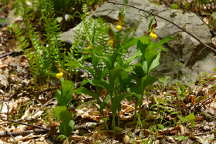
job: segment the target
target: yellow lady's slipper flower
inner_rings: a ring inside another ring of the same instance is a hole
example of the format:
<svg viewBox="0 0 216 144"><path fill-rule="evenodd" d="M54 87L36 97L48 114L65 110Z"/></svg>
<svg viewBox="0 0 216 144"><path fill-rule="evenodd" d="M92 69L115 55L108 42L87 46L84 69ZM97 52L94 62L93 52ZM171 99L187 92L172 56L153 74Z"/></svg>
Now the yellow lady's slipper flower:
<svg viewBox="0 0 216 144"><path fill-rule="evenodd" d="M61 79L63 76L63 72L60 72L56 74L56 78L59 79Z"/></svg>
<svg viewBox="0 0 216 144"><path fill-rule="evenodd" d="M113 46L114 42L114 41L115 40L112 39L108 40L107 44L111 46Z"/></svg>
<svg viewBox="0 0 216 144"><path fill-rule="evenodd" d="M121 31L123 27L121 25L117 25L115 28L119 31Z"/></svg>
<svg viewBox="0 0 216 144"><path fill-rule="evenodd" d="M153 39L157 39L158 37L158 35L156 33L152 32L150 32L149 36Z"/></svg>

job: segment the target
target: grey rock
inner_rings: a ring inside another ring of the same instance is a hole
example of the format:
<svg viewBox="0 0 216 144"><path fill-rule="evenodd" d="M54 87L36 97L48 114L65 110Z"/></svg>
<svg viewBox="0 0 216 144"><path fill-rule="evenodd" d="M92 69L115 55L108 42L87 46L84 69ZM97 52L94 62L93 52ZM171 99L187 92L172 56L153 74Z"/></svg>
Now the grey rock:
<svg viewBox="0 0 216 144"><path fill-rule="evenodd" d="M68 31L61 33L59 37L60 37L60 40L70 43L70 44L73 43L76 33L76 31L78 31L81 27L82 23L79 24L74 28L68 30Z"/></svg>
<svg viewBox="0 0 216 144"><path fill-rule="evenodd" d="M168 36L175 36L175 40L172 40L168 45L168 51L162 54L161 64L157 71L157 74L161 75L168 75L175 78L187 81L195 80L197 76L202 72L213 72L213 70L216 66L216 59L214 54L205 49L201 52L207 53L204 55L195 55L198 50L203 48L195 39L184 32L180 30L174 25L166 21L156 17L157 25L155 31L161 39ZM211 43L211 36L209 28L202 21L196 14L192 13L183 13L183 11L168 8L163 5L157 5L146 0L130 0L129 4L145 10L150 11L163 17L175 23L189 32L193 34L199 38L202 42L207 43ZM130 7L125 7L126 15L125 20L127 25L131 27L137 27L135 32L136 36L142 36L147 30L149 22L149 15L138 10ZM120 10L124 6L114 5L109 3L105 3L100 7L98 8L91 14L98 17L106 15L113 19L118 19L118 14ZM72 41L73 35L75 30L79 29L79 24L77 27L69 31L62 34L60 39L67 41ZM123 0L115 0L114 2L123 3ZM198 57L200 59L194 59ZM133 52L133 50L130 51Z"/></svg>

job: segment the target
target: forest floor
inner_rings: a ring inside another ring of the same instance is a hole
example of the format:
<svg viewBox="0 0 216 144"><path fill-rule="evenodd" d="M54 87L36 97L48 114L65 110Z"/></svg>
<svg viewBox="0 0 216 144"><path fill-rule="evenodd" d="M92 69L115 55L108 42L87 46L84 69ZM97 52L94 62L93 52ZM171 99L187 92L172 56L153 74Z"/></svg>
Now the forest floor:
<svg viewBox="0 0 216 144"><path fill-rule="evenodd" d="M76 114L75 124L76 123L75 129L64 143L83 143L87 144L96 143L112 144L119 143L146 143L165 144L169 143L184 144L200 143L203 144L216 144L216 73L211 73L200 77L196 82L187 85L179 83L174 85L167 84L166 81L155 83L147 92L146 97L143 101L143 111L141 115L144 116L142 128L137 127L136 122L133 118L135 112L134 103L126 101L122 102L122 108L119 113L120 121L120 128L113 130L108 130L106 127L109 122L104 120L89 96L82 95L77 98L79 105L73 110ZM60 124L53 120L51 110L56 104L56 100L53 98L54 88L43 86L38 87L33 81L29 69L28 60L24 54L20 53L16 53L16 39L6 25L0 27L0 144L9 144L14 143L26 144L33 143L37 144L60 143L55 137L57 134L55 129ZM8 12L6 9L5 11L0 13L0 17L6 17Z"/></svg>

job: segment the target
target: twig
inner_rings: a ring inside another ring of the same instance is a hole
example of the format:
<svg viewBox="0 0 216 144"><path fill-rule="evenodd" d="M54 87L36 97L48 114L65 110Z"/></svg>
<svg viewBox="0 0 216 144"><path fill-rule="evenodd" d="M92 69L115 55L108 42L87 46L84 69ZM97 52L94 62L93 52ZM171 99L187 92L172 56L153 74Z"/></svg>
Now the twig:
<svg viewBox="0 0 216 144"><path fill-rule="evenodd" d="M16 132L7 132L9 131L0 132L0 137L16 136L20 135L24 135L32 133L43 134L41 133L46 133L49 131L44 129L43 130L39 129L35 129L37 130L31 130Z"/></svg>
<svg viewBox="0 0 216 144"><path fill-rule="evenodd" d="M208 48L215 53L216 53L216 49L212 47L207 44L206 44L199 39L198 37L191 33L186 30L180 26L173 22L169 20L168 19L161 16L148 11L134 6L132 5L125 4L111 1L106 1L109 3L116 5L120 5L130 7L138 10L149 14L150 15L157 17L170 23L175 26L179 29L186 33L192 37L196 40L203 45Z"/></svg>
<svg viewBox="0 0 216 144"><path fill-rule="evenodd" d="M23 122L12 120L3 120L2 118L3 121L7 121L13 123L15 123L23 125L30 126L36 128L45 130L49 130L50 129L46 128L40 126L28 124Z"/></svg>
<svg viewBox="0 0 216 144"><path fill-rule="evenodd" d="M14 52L8 52L0 55L0 59L8 56L12 54Z"/></svg>
<svg viewBox="0 0 216 144"><path fill-rule="evenodd" d="M9 132L6 130L2 132L0 132L0 137L11 136L26 135L26 134L35 133L40 133L38 134L43 133L47 133L50 129L39 126L29 124L13 120L7 120L1 119L1 120L9 122L14 123L20 124L33 127L34 128L38 128L35 130L31 130L16 132Z"/></svg>
<svg viewBox="0 0 216 144"><path fill-rule="evenodd" d="M18 56L23 54L23 51L13 51L11 52L7 52L3 54L0 55L0 59L8 56L14 56L12 57Z"/></svg>

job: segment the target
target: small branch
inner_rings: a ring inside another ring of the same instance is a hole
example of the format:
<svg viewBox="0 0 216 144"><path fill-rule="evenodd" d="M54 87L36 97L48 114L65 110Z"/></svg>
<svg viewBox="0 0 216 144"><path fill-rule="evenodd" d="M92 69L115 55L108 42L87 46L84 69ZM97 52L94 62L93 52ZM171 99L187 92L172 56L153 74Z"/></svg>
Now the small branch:
<svg viewBox="0 0 216 144"><path fill-rule="evenodd" d="M8 56L12 54L14 52L8 52L0 55L0 59Z"/></svg>
<svg viewBox="0 0 216 144"><path fill-rule="evenodd" d="M50 129L39 126L29 124L13 120L6 120L2 119L0 120L6 121L11 123L15 123L23 125L30 126L34 128L38 128L35 130L29 130L17 132L10 132L6 131L0 132L0 137L14 136L23 135L29 134L32 133L39 133L37 134L45 133L49 132Z"/></svg>
<svg viewBox="0 0 216 144"><path fill-rule="evenodd" d="M48 131L49 130L48 128L45 128L40 126L32 125L31 124L27 124L28 123L20 122L20 121L15 121L15 120L4 120L4 121L7 121L12 123L17 123L17 124L26 125L26 126L30 126L35 128L46 130ZM2 119L3 120L3 119Z"/></svg>
<svg viewBox="0 0 216 144"><path fill-rule="evenodd" d="M186 33L192 37L200 43L215 53L216 53L216 49L212 47L207 44L206 44L199 39L198 37L191 33L186 30L172 21L168 20L168 19L161 16L157 14L155 14L146 10L130 5L116 2L110 1L107 2L115 5L120 5L130 7L138 10L149 14L150 15L157 17L170 23L175 26L179 29Z"/></svg>
<svg viewBox="0 0 216 144"><path fill-rule="evenodd" d="M32 133L42 134L43 132L43 134L48 132L48 130L44 130L43 128L43 130L39 129L35 130L31 130L16 132L7 132L9 131L0 132L0 137L16 136L21 135L26 135Z"/></svg>
<svg viewBox="0 0 216 144"><path fill-rule="evenodd" d="M13 51L11 52L7 52L3 54L0 54L0 59L8 56L14 56L12 57L18 56L23 54L23 51Z"/></svg>

